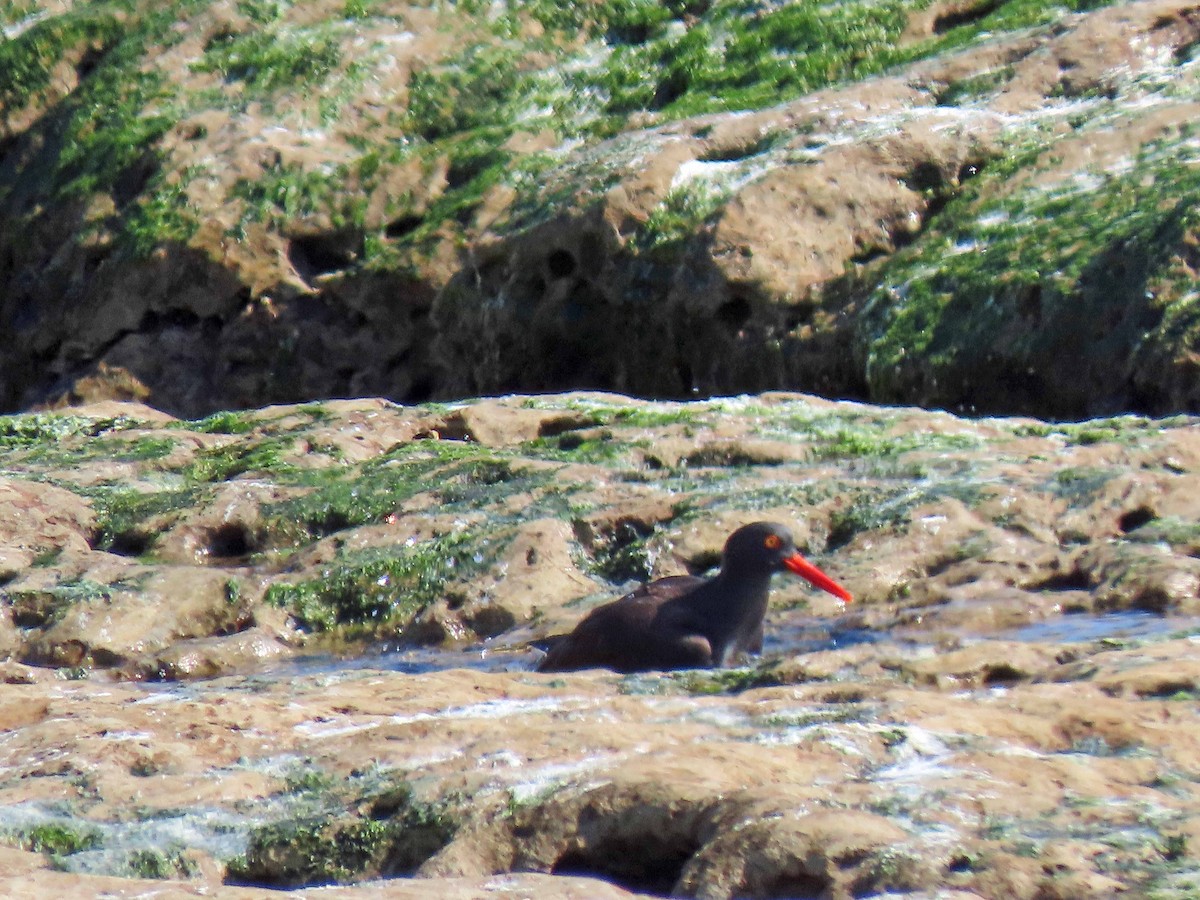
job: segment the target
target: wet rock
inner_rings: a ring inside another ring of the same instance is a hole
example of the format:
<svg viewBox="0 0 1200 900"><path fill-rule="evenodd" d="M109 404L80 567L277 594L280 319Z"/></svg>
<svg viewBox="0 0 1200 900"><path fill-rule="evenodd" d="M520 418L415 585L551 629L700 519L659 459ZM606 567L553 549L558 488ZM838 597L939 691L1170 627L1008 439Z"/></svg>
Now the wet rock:
<svg viewBox="0 0 1200 900"><path fill-rule="evenodd" d="M948 688L1000 686L1020 681L1031 680L1056 663L1058 651L1054 648L1013 642L991 641L905 664L903 669L929 685Z"/></svg>
<svg viewBox="0 0 1200 900"><path fill-rule="evenodd" d="M288 885L335 879L347 895L520 891L546 896L850 896L921 891L968 897L1148 894L1190 882L1200 727L1196 710L1193 471L1199 433L1191 419L1062 425L877 408L790 395L670 404L595 395L482 400L479 421L494 421L493 447L443 430L448 411L361 401L259 410L170 424L135 407L15 419L21 442L0 446L15 546L51 550L21 557L0 590L0 806L3 891L108 890L111 876L160 873L165 891L213 891L226 880ZM819 597L799 580L775 579L763 658L742 669L666 673L535 675L530 645L643 577L710 570L730 529L764 517L790 524L807 554L857 593L848 607ZM746 456L670 452L651 462L658 439L701 448L788 444L791 450ZM243 535L215 553L211 535L226 525Z"/></svg>
<svg viewBox="0 0 1200 900"><path fill-rule="evenodd" d="M245 64L256 21L213 0L167 23L141 8L122 16L51 8L43 21L15 11L5 25L29 75L7 100L0 125L5 147L0 327L13 338L0 370L3 408L136 398L185 415L316 397L382 395L407 402L586 387L673 398L788 387L898 402L1075 418L1127 409L1158 413L1199 408L1189 293L1196 273L1189 126L1196 116L1195 15L1184 0L1098 5L1069 15L959 3L899 6L885 19L820 46L821 64L790 38L761 42L758 36L794 34L794 9L665 8L635 25L603 3L560 18L515 6L496 12L398 4L395 16L349 16L334 2L278 10L271 27L310 64L277 70ZM542 429L533 413L509 411L507 424L474 422L486 442ZM748 441L699 450L766 459L791 456ZM664 446L664 465L689 456ZM66 115L86 96L88 115ZM444 424L469 431L455 411Z"/></svg>
<svg viewBox="0 0 1200 900"><path fill-rule="evenodd" d="M890 858L881 852L904 842L904 831L881 817L857 811L828 811L793 817L766 817L737 826L700 851L684 869L677 890L685 895L716 900L739 897L827 896L833 898L849 898L865 891L914 890L931 883L933 876L928 863L895 850Z"/></svg>

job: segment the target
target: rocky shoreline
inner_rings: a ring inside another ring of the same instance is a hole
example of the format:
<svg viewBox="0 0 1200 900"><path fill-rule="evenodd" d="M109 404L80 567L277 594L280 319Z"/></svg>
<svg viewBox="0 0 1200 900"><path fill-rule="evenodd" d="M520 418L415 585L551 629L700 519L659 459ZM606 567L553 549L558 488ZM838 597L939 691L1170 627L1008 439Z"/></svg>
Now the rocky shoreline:
<svg viewBox="0 0 1200 900"><path fill-rule="evenodd" d="M0 776L3 892L145 890L147 876L162 895L265 896L269 888L337 882L348 896L541 896L848 897L884 891L952 897L1188 896L1200 887L1196 635L1200 635L1200 432L1194 419L1121 417L1069 425L864 406L784 393L666 404L589 393L406 407L370 400L277 407L182 422L130 403L0 419L0 516L3 594ZM804 551L856 594L851 606L777 579L763 657L740 669L622 676L602 671L537 675L529 640L569 626L589 608L645 577L710 570L730 528L762 517L788 522Z"/></svg>

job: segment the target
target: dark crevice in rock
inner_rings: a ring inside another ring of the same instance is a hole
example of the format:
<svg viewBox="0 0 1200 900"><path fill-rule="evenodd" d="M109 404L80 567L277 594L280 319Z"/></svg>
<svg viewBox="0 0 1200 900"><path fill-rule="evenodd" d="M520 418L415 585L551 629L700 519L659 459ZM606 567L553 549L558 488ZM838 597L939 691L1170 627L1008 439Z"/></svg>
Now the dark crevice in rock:
<svg viewBox="0 0 1200 900"><path fill-rule="evenodd" d="M916 165L909 174L906 180L910 188L917 191L935 191L941 189L945 183L945 179L940 167L931 162L923 162Z"/></svg>
<svg viewBox="0 0 1200 900"><path fill-rule="evenodd" d="M984 160L973 160L967 162L960 166L957 176L958 183L961 184L977 176L983 172L985 165Z"/></svg>
<svg viewBox="0 0 1200 900"><path fill-rule="evenodd" d="M403 238L417 229L423 223L424 217L417 215L405 215L392 220L386 224L384 233L387 238L395 240Z"/></svg>
<svg viewBox="0 0 1200 900"><path fill-rule="evenodd" d="M145 313L138 325L136 332L160 332L170 328L191 329L201 322L201 318L191 311L185 309L174 308L163 310L150 310ZM127 335L132 332L123 332L117 340ZM103 353L97 355L103 356Z"/></svg>
<svg viewBox="0 0 1200 900"><path fill-rule="evenodd" d="M877 260L892 255L890 250L877 244L873 244L856 253L850 257L850 263L857 265L867 265Z"/></svg>
<svg viewBox="0 0 1200 900"><path fill-rule="evenodd" d="M735 334L744 328L752 316L753 308L749 300L744 297L736 295L720 305L716 311L716 317L730 334Z"/></svg>
<svg viewBox="0 0 1200 900"><path fill-rule="evenodd" d="M961 6L956 6L935 18L933 26L934 35L939 35L958 27L975 23L981 20L996 11L1002 4L1002 0L985 0L985 2Z"/></svg>
<svg viewBox="0 0 1200 900"><path fill-rule="evenodd" d="M575 257L568 251L561 249L555 249L546 258L546 269L554 279L561 279L571 276L576 271L577 265Z"/></svg>
<svg viewBox="0 0 1200 900"><path fill-rule="evenodd" d="M1036 591L1085 591L1091 589L1092 583L1088 575L1081 570L1077 568L1066 572L1053 575L1031 586L1030 589Z"/></svg>
<svg viewBox="0 0 1200 900"><path fill-rule="evenodd" d="M601 878L632 892L669 895L680 878L683 868L700 847L698 843L676 835L677 840L671 842L670 835L658 836L642 834L622 837L613 837L570 850L561 856L552 867L551 874Z"/></svg>
<svg viewBox="0 0 1200 900"><path fill-rule="evenodd" d="M310 284L318 276L335 273L349 268L357 257L356 241L344 235L316 235L293 238L288 245L287 254L289 261L301 279Z"/></svg>
<svg viewBox="0 0 1200 900"><path fill-rule="evenodd" d="M602 424L602 420L597 416L581 414L569 414L555 417L541 423L538 430L538 436L542 438L558 437L567 433L597 426Z"/></svg>
<svg viewBox="0 0 1200 900"><path fill-rule="evenodd" d="M91 548L104 550L115 555L136 558L146 554L154 544L155 536L139 529L132 529L114 534L105 546L98 546L94 541Z"/></svg>
<svg viewBox="0 0 1200 900"><path fill-rule="evenodd" d="M768 135L754 141L716 145L701 154L697 159L702 162L736 162L757 155L770 145L773 135ZM701 133L694 136L702 138Z"/></svg>
<svg viewBox="0 0 1200 900"><path fill-rule="evenodd" d="M241 523L227 523L215 529L208 535L207 550L209 556L220 559L239 558L247 555L256 549L252 533Z"/></svg>
<svg viewBox="0 0 1200 900"><path fill-rule="evenodd" d="M123 171L116 179L111 191L114 204L118 210L123 209L142 195L148 183L158 170L159 162L153 153L145 153L132 165Z"/></svg>
<svg viewBox="0 0 1200 900"><path fill-rule="evenodd" d="M1129 533L1157 519L1156 513L1148 507L1142 506L1123 513L1118 519L1118 527L1122 533Z"/></svg>
<svg viewBox="0 0 1200 900"><path fill-rule="evenodd" d="M985 667L982 678L982 686L989 686L1010 684L1028 679L1029 675L1006 663L999 663Z"/></svg>

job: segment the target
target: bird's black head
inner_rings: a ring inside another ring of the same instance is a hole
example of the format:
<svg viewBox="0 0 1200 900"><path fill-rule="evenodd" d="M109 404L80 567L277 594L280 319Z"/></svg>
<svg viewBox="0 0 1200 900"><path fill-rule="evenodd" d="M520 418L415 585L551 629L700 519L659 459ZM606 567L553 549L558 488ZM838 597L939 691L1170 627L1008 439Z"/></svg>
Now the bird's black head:
<svg viewBox="0 0 1200 900"><path fill-rule="evenodd" d="M722 564L722 573L742 577L767 574L786 569L805 579L815 586L847 602L853 598L847 590L801 556L797 550L790 529L778 523L756 522L738 529L730 535L725 545Z"/></svg>
<svg viewBox="0 0 1200 900"><path fill-rule="evenodd" d="M785 561L797 553L792 534L788 528L778 523L766 522L757 522L739 528L730 535L724 547L722 567L761 572L773 572L785 569Z"/></svg>

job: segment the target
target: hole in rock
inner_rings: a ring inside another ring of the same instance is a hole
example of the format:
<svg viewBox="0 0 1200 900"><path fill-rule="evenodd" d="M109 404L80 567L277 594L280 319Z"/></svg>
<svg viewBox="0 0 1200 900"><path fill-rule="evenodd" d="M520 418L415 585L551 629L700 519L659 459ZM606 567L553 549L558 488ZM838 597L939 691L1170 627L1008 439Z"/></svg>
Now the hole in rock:
<svg viewBox="0 0 1200 900"><path fill-rule="evenodd" d="M558 279L567 277L574 273L577 264L574 256L566 250L558 249L550 253L546 259L546 267L552 277Z"/></svg>
<svg viewBox="0 0 1200 900"><path fill-rule="evenodd" d="M584 849L571 850L559 859L552 868L552 874L598 877L632 892L668 895L679 880L683 867L700 846L690 840L670 842L662 837L629 836L624 840L603 840Z"/></svg>
<svg viewBox="0 0 1200 900"><path fill-rule="evenodd" d="M539 425L538 436L542 438L557 437L566 433L597 426L602 424L602 420L594 415L573 413L559 416L546 420Z"/></svg>
<svg viewBox="0 0 1200 900"><path fill-rule="evenodd" d="M1154 521L1157 517L1153 510L1146 507L1139 507L1122 514L1118 520L1118 527L1122 533L1128 533Z"/></svg>
<svg viewBox="0 0 1200 900"><path fill-rule="evenodd" d="M1074 569L1068 572L1053 575L1032 586L1031 590L1058 591L1089 590L1092 585L1087 575L1079 569Z"/></svg>
<svg viewBox="0 0 1200 900"><path fill-rule="evenodd" d="M752 309L750 302L745 297L735 296L723 303L716 311L716 317L731 333L735 333L743 328L751 317Z"/></svg>
<svg viewBox="0 0 1200 900"><path fill-rule="evenodd" d="M935 18L933 26L934 34L941 34L958 27L979 21L994 12L1001 4L1003 0L985 0L985 2L955 7Z"/></svg>
<svg viewBox="0 0 1200 900"><path fill-rule="evenodd" d="M943 185L945 180L939 166L930 162L922 162L915 166L909 174L907 181L911 188L918 191L935 190Z"/></svg>
<svg viewBox="0 0 1200 900"><path fill-rule="evenodd" d="M971 161L963 164L959 169L957 178L959 185L970 179L975 177L983 171L984 165L983 161Z"/></svg>
<svg viewBox="0 0 1200 900"><path fill-rule="evenodd" d="M124 169L116 178L112 190L113 202L118 209L122 209L140 196L151 178L158 169L158 164L154 156L144 153L138 160Z"/></svg>
<svg viewBox="0 0 1200 900"><path fill-rule="evenodd" d="M210 533L207 548L210 556L220 558L242 557L252 552L253 542L247 529L242 524L228 523L215 529Z"/></svg>
<svg viewBox="0 0 1200 900"><path fill-rule="evenodd" d="M982 682L984 686L1003 685L1021 681L1028 677L1012 666L1004 663L986 666L983 676Z"/></svg>
<svg viewBox="0 0 1200 900"><path fill-rule="evenodd" d="M832 879L809 875L804 873L782 875L774 881L764 885L756 896L787 898L791 900L817 900L828 896L832 885Z"/></svg>
<svg viewBox="0 0 1200 900"><path fill-rule="evenodd" d="M101 549L116 555L131 557L139 557L147 553L154 542L154 536L138 530L127 530L114 535L108 546Z"/></svg>
<svg viewBox="0 0 1200 900"><path fill-rule="evenodd" d="M423 217L416 215L407 215L396 218L386 224L385 229L385 236L390 239L399 239L413 232L423 221Z"/></svg>
<svg viewBox="0 0 1200 900"><path fill-rule="evenodd" d="M292 238L287 251L288 259L299 276L306 282L317 276L337 272L349 267L356 255L343 239L324 236Z"/></svg>
<svg viewBox="0 0 1200 900"><path fill-rule="evenodd" d="M180 309L167 309L165 310L149 310L142 317L138 325L138 332L158 332L173 328L190 329L196 326L200 321L200 317L190 310Z"/></svg>
<svg viewBox="0 0 1200 900"><path fill-rule="evenodd" d="M857 265L866 265L880 258L890 255L890 250L877 244L872 244L850 257L850 262Z"/></svg>

